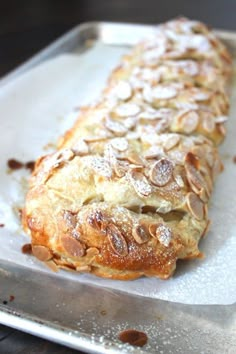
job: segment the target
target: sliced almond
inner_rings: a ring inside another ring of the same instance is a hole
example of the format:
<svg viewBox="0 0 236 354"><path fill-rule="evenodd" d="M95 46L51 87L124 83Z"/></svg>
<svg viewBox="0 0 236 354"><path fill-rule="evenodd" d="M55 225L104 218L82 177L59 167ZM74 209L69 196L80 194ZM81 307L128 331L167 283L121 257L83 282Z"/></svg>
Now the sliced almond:
<svg viewBox="0 0 236 354"><path fill-rule="evenodd" d="M110 119L106 119L105 123L105 127L112 132L119 136L121 136L127 133L127 128L121 123L117 121Z"/></svg>
<svg viewBox="0 0 236 354"><path fill-rule="evenodd" d="M115 88L115 95L116 95L118 99L122 100L126 100L130 98L132 95L132 88L129 82L125 81L119 81L116 87Z"/></svg>
<svg viewBox="0 0 236 354"><path fill-rule="evenodd" d="M164 155L164 152L162 148L158 146L152 145L149 149L145 151L144 156L146 159L150 159L159 158Z"/></svg>
<svg viewBox="0 0 236 354"><path fill-rule="evenodd" d="M126 140L128 139L122 138L115 138L110 141L111 146L115 149L122 152L127 150L129 145L128 141Z"/></svg>
<svg viewBox="0 0 236 354"><path fill-rule="evenodd" d="M165 158L163 158L154 163L150 171L150 179L153 184L161 187L166 185L170 180L172 177L173 169L173 165L171 161Z"/></svg>
<svg viewBox="0 0 236 354"><path fill-rule="evenodd" d="M101 136L95 135L89 135L87 136L86 136L82 139L86 142L90 143L102 141L107 139L108 137L108 135Z"/></svg>
<svg viewBox="0 0 236 354"><path fill-rule="evenodd" d="M156 231L156 236L160 243L164 245L166 247L168 247L172 239L173 235L172 230L168 227L161 223L160 222L157 226Z"/></svg>
<svg viewBox="0 0 236 354"><path fill-rule="evenodd" d="M67 254L73 257L80 257L84 256L85 253L85 249L82 243L79 241L68 235L63 235L61 238L61 242L63 247Z"/></svg>
<svg viewBox="0 0 236 354"><path fill-rule="evenodd" d="M77 223L77 213L74 213L68 210L64 210L63 213L63 219L66 221L66 225L70 228L75 228Z"/></svg>
<svg viewBox="0 0 236 354"><path fill-rule="evenodd" d="M75 145L73 146L72 151L76 154L74 155L82 156L87 155L89 152L89 147L87 143L82 139L78 140L80 141L77 141Z"/></svg>
<svg viewBox="0 0 236 354"><path fill-rule="evenodd" d="M174 87L170 86L164 86L158 85L160 86L156 86L152 91L152 96L154 100L156 99L160 100L159 99L163 100L162 99L166 100L167 99L171 99L177 96L177 91Z"/></svg>
<svg viewBox="0 0 236 354"><path fill-rule="evenodd" d="M202 220L204 217L204 204L200 199L195 193L190 192L190 193L187 194L186 201L188 207L192 215L198 220Z"/></svg>
<svg viewBox="0 0 236 354"><path fill-rule="evenodd" d="M133 164L138 165L144 166L145 165L145 161L136 153L135 152L131 152L127 155L126 159Z"/></svg>
<svg viewBox="0 0 236 354"><path fill-rule="evenodd" d="M196 155L191 152L189 152L186 154L185 161L186 163L191 165L195 167L197 169L199 169L200 165L199 159Z"/></svg>
<svg viewBox="0 0 236 354"><path fill-rule="evenodd" d="M52 271L57 272L58 272L58 267L56 263L52 260L50 260L44 263L44 264L52 270Z"/></svg>
<svg viewBox="0 0 236 354"><path fill-rule="evenodd" d="M141 172L134 170L133 170L129 172L128 177L131 184L135 190L137 194L141 197L146 197L152 193L152 188L147 179Z"/></svg>
<svg viewBox="0 0 236 354"><path fill-rule="evenodd" d="M153 223L149 225L149 232L152 237L156 238L156 231L158 224L157 223Z"/></svg>
<svg viewBox="0 0 236 354"><path fill-rule="evenodd" d="M179 187L182 188L184 187L184 182L182 177L180 176L182 175L175 175L174 178Z"/></svg>
<svg viewBox="0 0 236 354"><path fill-rule="evenodd" d="M77 266L76 269L77 272L90 272L92 268L90 267L92 266L86 265L80 265L82 266Z"/></svg>
<svg viewBox="0 0 236 354"><path fill-rule="evenodd" d="M189 183L193 191L198 194L204 189L209 199L210 193L210 192L205 180L200 171L197 170L195 166L187 161L185 161L185 165L186 175Z"/></svg>
<svg viewBox="0 0 236 354"><path fill-rule="evenodd" d="M108 161L103 158L99 156L96 156L92 158L91 162L91 166L97 174L105 177L110 178L112 175L112 170L111 166Z"/></svg>
<svg viewBox="0 0 236 354"><path fill-rule="evenodd" d="M202 126L205 131L209 133L212 133L214 131L215 127L215 120L212 114L209 113L208 115L206 112L202 118Z"/></svg>
<svg viewBox="0 0 236 354"><path fill-rule="evenodd" d="M180 137L179 135L171 134L167 134L169 135L168 138L164 141L163 146L166 151L168 151L175 147L179 142L180 141Z"/></svg>
<svg viewBox="0 0 236 354"><path fill-rule="evenodd" d="M129 167L127 162L127 165L124 165L126 164L120 161L117 161L113 166L114 171L117 177L122 178L126 173Z"/></svg>
<svg viewBox="0 0 236 354"><path fill-rule="evenodd" d="M99 231L103 231L105 229L107 221L103 214L100 210L94 210L89 216L88 214L87 220L88 224L93 228Z"/></svg>
<svg viewBox="0 0 236 354"><path fill-rule="evenodd" d="M177 121L178 121L180 126L183 130L185 133L189 134L196 130L197 127L199 123L199 116L196 111L191 110L184 113L183 113L177 117Z"/></svg>
<svg viewBox="0 0 236 354"><path fill-rule="evenodd" d="M216 117L215 118L215 123L219 124L220 123L226 123L224 122L228 121L228 116L218 116Z"/></svg>
<svg viewBox="0 0 236 354"><path fill-rule="evenodd" d="M99 250L95 247L91 247L87 249L86 252L86 256L90 257L94 257L98 255L99 254Z"/></svg>
<svg viewBox="0 0 236 354"><path fill-rule="evenodd" d="M106 233L108 237L110 244L114 252L118 255L124 257L128 255L128 248L127 243L124 237L118 227L113 224L109 224L106 229Z"/></svg>
<svg viewBox="0 0 236 354"><path fill-rule="evenodd" d="M51 260L53 256L51 251L48 247L40 245L32 245L32 253L35 257L41 261L45 262Z"/></svg>
<svg viewBox="0 0 236 354"><path fill-rule="evenodd" d="M137 104L133 103L125 103L116 107L115 112L119 117L126 117L133 116L137 115L140 111L141 110L139 106Z"/></svg>
<svg viewBox="0 0 236 354"><path fill-rule="evenodd" d="M134 225L133 229L132 230L132 234L135 240L138 244L142 244L147 242L149 239L149 234L148 230L145 225Z"/></svg>

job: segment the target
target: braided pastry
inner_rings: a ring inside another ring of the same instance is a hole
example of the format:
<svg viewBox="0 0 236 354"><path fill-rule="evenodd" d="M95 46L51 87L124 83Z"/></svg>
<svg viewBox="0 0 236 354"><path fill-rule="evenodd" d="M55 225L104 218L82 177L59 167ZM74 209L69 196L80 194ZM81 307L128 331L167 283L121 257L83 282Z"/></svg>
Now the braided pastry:
<svg viewBox="0 0 236 354"><path fill-rule="evenodd" d="M38 159L32 176L23 214L23 225L32 238L32 250L34 255L53 269L61 268L83 272L90 272L103 277L128 280L143 276L155 276L165 279L173 275L177 260L202 257L198 247L199 242L209 226L208 205L216 176L221 172L222 166L216 146L225 136L225 123L229 109L228 94L232 68L230 55L222 43L201 23L180 18L158 26L153 37L137 45L128 55L123 58L119 67L113 71L98 103L81 109L79 117L73 127L61 138L56 152Z"/></svg>

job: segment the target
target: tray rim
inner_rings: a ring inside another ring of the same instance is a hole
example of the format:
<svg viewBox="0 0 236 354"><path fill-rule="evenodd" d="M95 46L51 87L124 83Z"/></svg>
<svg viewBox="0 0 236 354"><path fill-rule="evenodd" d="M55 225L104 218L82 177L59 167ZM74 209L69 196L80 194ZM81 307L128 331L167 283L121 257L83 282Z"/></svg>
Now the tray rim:
<svg viewBox="0 0 236 354"><path fill-rule="evenodd" d="M14 328L61 344L76 349L85 350L94 353L120 353L120 350L116 350L115 348L106 348L100 343L91 342L82 336L77 337L65 332L65 327L58 326L50 322L50 328L47 321L36 316L32 316L25 312L22 313L8 306L0 304L0 323L10 326ZM0 77L0 87L2 87L15 79L37 65L50 57L50 53L59 50L69 38L77 33L82 37L82 41L88 40L82 36L91 30L92 37L91 39L98 40L102 29L105 27L120 27L120 26L133 28L152 29L156 25L134 23L120 22L94 21L90 21L79 24L61 36L43 49L39 51L30 58L2 77ZM213 31L221 38L227 38L227 40L236 42L236 31L216 29ZM183 306L195 307L199 306L204 307L213 307L216 305L185 305ZM229 307L233 306L234 311L236 308L236 303L231 305L222 305L222 307ZM125 295L129 297L138 297L140 296L127 294ZM143 351L138 351L138 353L148 353ZM178 306L183 304L173 303ZM0 283L2 276L0 272ZM130 46L128 42L126 46ZM124 46L124 43L119 44ZM0 260L0 267L2 263ZM165 302L164 300L158 300Z"/></svg>

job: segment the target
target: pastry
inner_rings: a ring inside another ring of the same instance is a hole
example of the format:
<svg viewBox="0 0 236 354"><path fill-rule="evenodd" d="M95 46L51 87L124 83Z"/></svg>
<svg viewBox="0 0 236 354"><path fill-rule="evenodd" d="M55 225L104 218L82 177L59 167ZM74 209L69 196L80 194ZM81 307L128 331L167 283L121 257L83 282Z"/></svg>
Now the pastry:
<svg viewBox="0 0 236 354"><path fill-rule="evenodd" d="M227 50L206 26L198 22L180 18L157 27L155 35L135 46L131 53L123 58L119 67L112 72L107 85L96 104L82 108L73 127L60 138L57 151L38 159L31 178L23 215L23 226L31 237L33 255L54 270L60 268L82 272L89 272L102 277L125 280L133 279L143 276L153 276L167 279L174 273L177 260L201 257L198 244L209 228L208 206L215 178L223 169L216 145L225 137L225 127L229 106L228 99L231 74L231 58Z"/></svg>

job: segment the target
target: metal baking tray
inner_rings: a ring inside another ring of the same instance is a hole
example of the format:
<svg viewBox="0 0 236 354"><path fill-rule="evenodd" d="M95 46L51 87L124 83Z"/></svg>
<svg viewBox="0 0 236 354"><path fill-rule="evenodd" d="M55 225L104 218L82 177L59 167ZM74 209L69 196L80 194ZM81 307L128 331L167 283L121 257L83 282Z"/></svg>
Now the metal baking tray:
<svg viewBox="0 0 236 354"><path fill-rule="evenodd" d="M10 326L41 337L90 353L157 353L161 354L170 353L226 353L231 354L236 353L236 305L186 305L141 297L77 282L47 274L40 273L34 270L30 271L11 262L0 261L0 323ZM95 22L90 22L76 27L44 50L0 80L0 87L13 80L24 72L36 66L42 62L59 54L85 51L88 47L99 41L109 46L130 46L153 31L153 26L144 25ZM117 337L119 332L128 328L145 331L148 336L148 344L142 348L132 347L119 341ZM229 47L232 53L236 56L236 33L223 31L216 31L218 35ZM3 300L7 300L12 293L15 297L14 301L3 304Z"/></svg>

